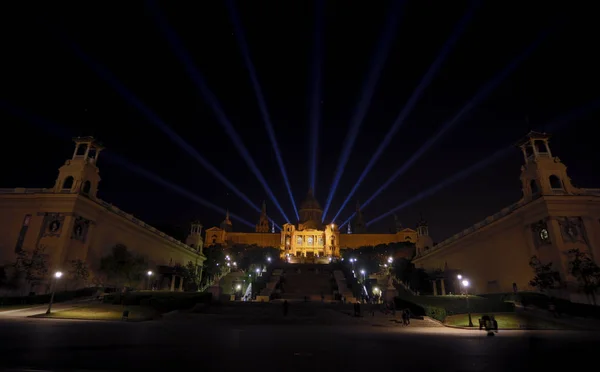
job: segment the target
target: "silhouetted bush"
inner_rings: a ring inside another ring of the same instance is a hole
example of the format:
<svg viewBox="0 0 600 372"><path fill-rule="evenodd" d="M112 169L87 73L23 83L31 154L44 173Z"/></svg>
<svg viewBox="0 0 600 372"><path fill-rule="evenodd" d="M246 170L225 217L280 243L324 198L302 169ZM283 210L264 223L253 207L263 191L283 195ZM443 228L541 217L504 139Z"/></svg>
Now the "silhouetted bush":
<svg viewBox="0 0 600 372"><path fill-rule="evenodd" d="M51 295L51 293L47 294L30 296L8 297L0 298L0 306L23 305L32 305L49 303ZM84 288L73 291L55 292L54 302L62 302L84 297L89 297L94 295L99 289L94 287L90 287L88 288Z"/></svg>
<svg viewBox="0 0 600 372"><path fill-rule="evenodd" d="M211 301L211 293L187 292L130 292L128 293L117 293L105 295L103 299L103 303L118 304L122 304L128 306L134 306L138 305L151 307L160 312L163 313L175 310L183 310L190 309L199 303L207 303Z"/></svg>
<svg viewBox="0 0 600 372"><path fill-rule="evenodd" d="M462 297L430 296L413 296L411 297L395 297L395 303L397 309L409 308L413 314L420 316L428 316L443 322L447 315L463 314L468 312L475 313L490 313L513 312L515 307L513 303L479 297L475 296L469 297L468 308L466 298Z"/></svg>

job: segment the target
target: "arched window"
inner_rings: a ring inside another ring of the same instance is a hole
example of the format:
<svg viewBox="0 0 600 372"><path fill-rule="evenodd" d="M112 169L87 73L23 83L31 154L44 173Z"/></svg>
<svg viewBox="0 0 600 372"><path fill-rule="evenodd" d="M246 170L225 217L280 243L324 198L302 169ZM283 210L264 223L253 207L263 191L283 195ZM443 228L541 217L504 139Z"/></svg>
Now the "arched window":
<svg viewBox="0 0 600 372"><path fill-rule="evenodd" d="M551 175L549 178L550 185L552 189L562 189L562 183L560 179L555 175Z"/></svg>
<svg viewBox="0 0 600 372"><path fill-rule="evenodd" d="M217 237L215 236L217 235L213 235L212 238L212 243L215 244L216 244Z"/></svg>
<svg viewBox="0 0 600 372"><path fill-rule="evenodd" d="M62 188L65 189L71 189L73 185L74 181L74 179L71 175L64 180Z"/></svg>
<svg viewBox="0 0 600 372"><path fill-rule="evenodd" d="M530 186L532 194L537 194L539 190L537 183L535 180L531 180L530 182Z"/></svg>
<svg viewBox="0 0 600 372"><path fill-rule="evenodd" d="M89 194L91 189L91 183L88 179L88 181L85 181L82 188L82 192L85 194Z"/></svg>

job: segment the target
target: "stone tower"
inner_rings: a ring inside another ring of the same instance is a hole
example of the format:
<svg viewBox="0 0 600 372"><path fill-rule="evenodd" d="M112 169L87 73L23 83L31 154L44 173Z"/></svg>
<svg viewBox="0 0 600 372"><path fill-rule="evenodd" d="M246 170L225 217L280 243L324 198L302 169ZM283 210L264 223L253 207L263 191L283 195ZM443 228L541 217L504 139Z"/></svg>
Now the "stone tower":
<svg viewBox="0 0 600 372"><path fill-rule="evenodd" d="M191 223L191 227L190 232L186 239L186 244L195 249L202 254L203 246L202 229L202 225L199 221L195 221Z"/></svg>
<svg viewBox="0 0 600 372"><path fill-rule="evenodd" d="M429 235L428 224L426 220L424 220L422 216L417 224L417 234L416 251L417 255L421 254L425 251L433 247L433 240Z"/></svg>
<svg viewBox="0 0 600 372"><path fill-rule="evenodd" d="M225 219L221 222L220 227L223 231L228 232L232 232L232 223L229 216L229 212L227 209Z"/></svg>
<svg viewBox="0 0 600 372"><path fill-rule="evenodd" d="M72 139L75 143L75 149L72 158L66 161L64 165L59 168L59 173L55 183L54 190L57 193L79 193L92 198L96 197L100 180L99 171L97 164L99 154L104 147L92 137L78 137Z"/></svg>
<svg viewBox="0 0 600 372"><path fill-rule="evenodd" d="M567 174L567 167L562 163L558 157L552 157L548 141L550 137L549 134L531 131L515 145L521 149L524 157L524 164L521 169L521 174L520 178L522 183L523 196L525 200L531 200L544 195L571 195L578 194L578 189L573 186L570 179Z"/></svg>
<svg viewBox="0 0 600 372"><path fill-rule="evenodd" d="M268 233L269 231L269 221L268 216L266 210L266 205L265 201L263 201L259 221L257 225L255 231L258 233Z"/></svg>
<svg viewBox="0 0 600 372"><path fill-rule="evenodd" d="M361 209L360 208L360 204L357 200L356 209L356 211L354 219L354 225L353 232L356 234L363 234L367 232L366 226Z"/></svg>

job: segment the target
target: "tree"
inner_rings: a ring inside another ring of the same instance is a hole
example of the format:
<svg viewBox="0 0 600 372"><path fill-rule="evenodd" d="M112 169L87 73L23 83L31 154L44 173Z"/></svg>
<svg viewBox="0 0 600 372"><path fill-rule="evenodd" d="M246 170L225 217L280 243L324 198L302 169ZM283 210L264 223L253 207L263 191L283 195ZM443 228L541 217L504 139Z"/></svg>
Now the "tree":
<svg viewBox="0 0 600 372"><path fill-rule="evenodd" d="M535 275L533 279L529 283L532 287L536 287L542 292L548 289L556 288L556 287L561 281L560 275L557 271L552 268L553 263L551 262L544 264L540 261L538 257L534 255L531 258L529 264L533 270Z"/></svg>
<svg viewBox="0 0 600 372"><path fill-rule="evenodd" d="M112 249L111 254L102 258L100 264L100 271L106 274L107 280L113 284L121 287L128 286L134 286L138 284L142 278L147 267L147 265L143 257L130 252L125 245L117 244Z"/></svg>
<svg viewBox="0 0 600 372"><path fill-rule="evenodd" d="M45 252L45 245L39 245L31 252L24 250L19 250L17 253L17 258L14 267L18 273L23 273L25 279L30 286L29 291L30 293L35 286L39 285L47 279L49 269L48 266L48 256Z"/></svg>
<svg viewBox="0 0 600 372"><path fill-rule="evenodd" d="M204 262L204 274L202 280L202 284L208 283L216 277L220 275L222 271L225 259L225 256L223 247L219 245L215 245L207 248L204 251L206 258Z"/></svg>
<svg viewBox="0 0 600 372"><path fill-rule="evenodd" d="M76 287L81 281L85 285L89 279L90 275L88 268L86 263L80 259L71 260L70 264L69 275L69 279L75 282Z"/></svg>
<svg viewBox="0 0 600 372"><path fill-rule="evenodd" d="M586 295L591 295L594 306L596 303L595 293L600 287L600 267L584 252L582 252L578 249L572 249L568 251L569 259L570 257L569 267L569 271L571 275L576 278Z"/></svg>

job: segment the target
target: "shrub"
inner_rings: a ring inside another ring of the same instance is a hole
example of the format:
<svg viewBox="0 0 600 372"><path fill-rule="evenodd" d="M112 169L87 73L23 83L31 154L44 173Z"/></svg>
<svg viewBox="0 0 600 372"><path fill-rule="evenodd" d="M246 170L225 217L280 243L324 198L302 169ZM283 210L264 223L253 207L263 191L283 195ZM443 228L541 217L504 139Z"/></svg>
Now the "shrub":
<svg viewBox="0 0 600 372"><path fill-rule="evenodd" d="M400 297L395 297L395 303L397 308L409 308L414 315L428 316L443 322L447 315L463 314L468 312L477 313L487 313L510 312L514 312L514 304L498 300L487 299L479 297L469 297L469 305L467 308L467 302L465 298L460 297L414 296L409 299Z"/></svg>
<svg viewBox="0 0 600 372"><path fill-rule="evenodd" d="M42 295L10 297L6 297L0 298L0 306L21 305L29 305L44 304L50 301L51 294L44 294ZM54 302L61 302L83 297L89 297L93 295L97 292L98 288L92 287L84 288L72 291L56 292L54 298Z"/></svg>
<svg viewBox="0 0 600 372"><path fill-rule="evenodd" d="M187 292L132 292L124 294L119 293L104 295L103 303L119 304L123 304L127 306L146 306L151 307L162 313L177 310L182 310L189 309L200 303L206 303L211 301L211 293Z"/></svg>

